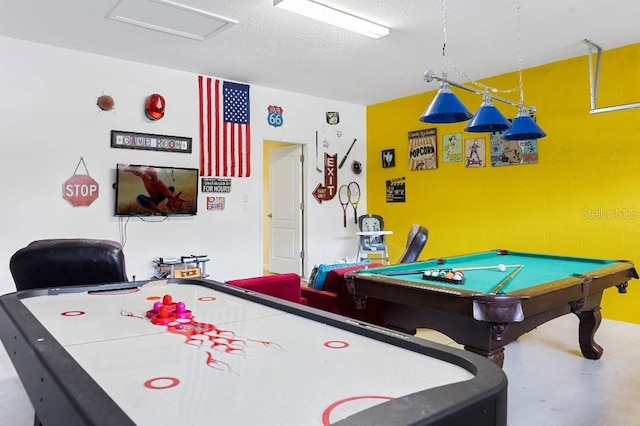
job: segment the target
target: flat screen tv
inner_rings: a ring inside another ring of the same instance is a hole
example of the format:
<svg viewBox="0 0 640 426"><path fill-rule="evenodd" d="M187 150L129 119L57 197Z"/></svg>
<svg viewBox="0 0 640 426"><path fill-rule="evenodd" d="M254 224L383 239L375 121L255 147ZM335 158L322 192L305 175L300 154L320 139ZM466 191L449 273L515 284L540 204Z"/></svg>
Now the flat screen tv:
<svg viewBox="0 0 640 426"><path fill-rule="evenodd" d="M117 164L115 211L115 216L157 216L180 215L197 215L198 179L198 169L144 165Z"/></svg>

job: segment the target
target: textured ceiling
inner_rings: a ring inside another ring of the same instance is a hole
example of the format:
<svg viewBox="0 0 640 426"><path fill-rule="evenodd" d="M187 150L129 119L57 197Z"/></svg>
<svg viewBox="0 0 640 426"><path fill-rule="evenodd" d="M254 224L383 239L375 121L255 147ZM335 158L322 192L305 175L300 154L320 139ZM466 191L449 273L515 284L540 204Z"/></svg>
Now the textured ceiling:
<svg viewBox="0 0 640 426"><path fill-rule="evenodd" d="M0 0L0 34L6 36L119 58L290 91L367 105L435 89L437 84L423 82L423 72L428 69L442 72L443 24L443 0L316 0L390 27L391 36L374 40L274 8L271 0L172 0L184 5L200 9L238 21L236 25L204 41L157 32L106 18L120 0ZM447 57L454 66L473 80L518 70L520 62L526 68L587 54L586 37L606 50L640 42L640 0L521 0L519 32L516 0L447 0ZM462 83L467 79L449 70L449 79Z"/></svg>

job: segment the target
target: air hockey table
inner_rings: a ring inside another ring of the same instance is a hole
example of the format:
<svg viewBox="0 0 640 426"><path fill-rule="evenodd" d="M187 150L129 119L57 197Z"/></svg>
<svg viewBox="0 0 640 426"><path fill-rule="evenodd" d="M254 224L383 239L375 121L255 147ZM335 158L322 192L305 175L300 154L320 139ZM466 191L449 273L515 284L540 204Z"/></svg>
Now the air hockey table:
<svg viewBox="0 0 640 426"><path fill-rule="evenodd" d="M169 280L51 288L11 293L0 297L0 337L35 409L36 419L46 425L188 425L203 424L248 425L428 425L506 425L507 378L499 367L478 355L286 301L205 279L169 279ZM162 308L181 304L179 311Z"/></svg>

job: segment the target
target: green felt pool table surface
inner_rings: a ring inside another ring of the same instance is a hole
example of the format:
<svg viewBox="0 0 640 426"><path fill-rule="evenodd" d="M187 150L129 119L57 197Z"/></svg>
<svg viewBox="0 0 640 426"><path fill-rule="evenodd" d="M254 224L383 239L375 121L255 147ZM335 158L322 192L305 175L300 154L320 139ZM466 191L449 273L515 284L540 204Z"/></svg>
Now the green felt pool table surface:
<svg viewBox="0 0 640 426"><path fill-rule="evenodd" d="M594 340L594 335L601 321L600 305L603 291L610 287L617 287L619 293L626 293L628 281L638 276L633 263L628 261L541 254L502 250L494 250L472 254L432 259L425 261L374 268L346 274L347 287L360 307L366 306L368 297L381 300L387 327L414 334L417 328L432 328L447 335L470 351L483 355L502 366L504 356L503 347L523 334L552 319L570 313L577 315L580 321L578 337L581 351L586 358L599 359L604 351ZM501 264L505 265L507 270L489 269L464 270L463 284L437 281L422 275L423 270L487 267L496 267Z"/></svg>
<svg viewBox="0 0 640 426"><path fill-rule="evenodd" d="M463 290L477 293L490 294L497 284L517 268L513 265L523 265L520 272L502 288L501 294L514 294L532 291L533 287L540 286L561 285L566 284L567 280L583 274L602 274L611 272L619 267L627 268L629 262L577 257L560 256L510 251L496 250L442 259L436 259L408 264L403 264L377 268L361 272L361 274L381 274L392 271L396 272L409 271L408 275L394 275L394 278L406 280L426 286L439 286L456 290ZM497 269L471 270L464 271L465 279L464 284L453 284L423 279L421 273L411 273L412 271L421 270L451 268L467 268L491 266L496 266L500 264L508 266L505 272Z"/></svg>

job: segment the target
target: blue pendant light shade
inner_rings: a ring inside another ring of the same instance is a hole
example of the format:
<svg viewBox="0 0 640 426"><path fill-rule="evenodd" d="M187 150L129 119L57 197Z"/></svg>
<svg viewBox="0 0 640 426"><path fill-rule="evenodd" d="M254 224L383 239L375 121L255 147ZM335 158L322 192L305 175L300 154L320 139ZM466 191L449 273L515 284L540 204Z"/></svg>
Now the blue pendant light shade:
<svg viewBox="0 0 640 426"><path fill-rule="evenodd" d="M472 116L471 112L464 106L451 90L448 82L442 82L439 90L436 96L432 102L422 115L419 120L426 123L454 123L469 120Z"/></svg>
<svg viewBox="0 0 640 426"><path fill-rule="evenodd" d="M482 104L472 119L465 128L465 131L470 132L475 132L479 133L486 132L499 132L511 128L511 124L507 118L499 111L493 103L490 97L485 95Z"/></svg>
<svg viewBox="0 0 640 426"><path fill-rule="evenodd" d="M520 108L518 114L512 123L512 127L504 132L502 135L502 139L507 140L526 140L544 138L546 134L527 113L524 109Z"/></svg>

